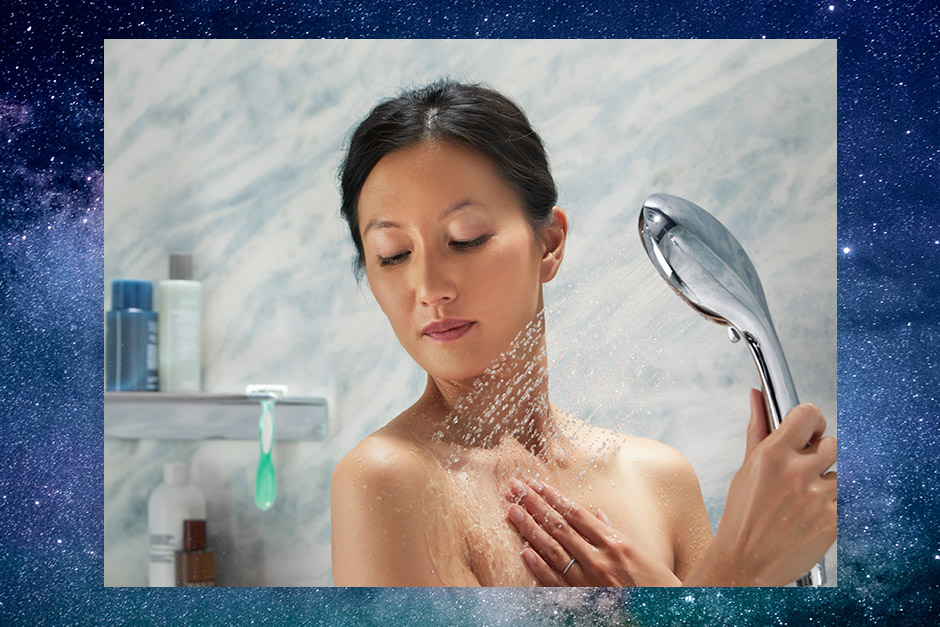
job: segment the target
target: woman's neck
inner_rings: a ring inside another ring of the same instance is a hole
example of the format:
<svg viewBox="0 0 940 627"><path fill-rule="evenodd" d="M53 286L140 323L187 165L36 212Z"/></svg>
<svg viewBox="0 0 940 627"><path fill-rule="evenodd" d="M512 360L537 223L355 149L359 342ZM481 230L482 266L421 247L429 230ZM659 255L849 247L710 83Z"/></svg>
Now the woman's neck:
<svg viewBox="0 0 940 627"><path fill-rule="evenodd" d="M548 397L548 365L545 338L544 318L541 313L500 358L482 374L468 381L449 381L435 378L429 374L426 389L419 404L430 410L426 415L430 420L428 426L432 440L466 447L493 448L510 437L534 454L544 453L557 430L557 422Z"/></svg>

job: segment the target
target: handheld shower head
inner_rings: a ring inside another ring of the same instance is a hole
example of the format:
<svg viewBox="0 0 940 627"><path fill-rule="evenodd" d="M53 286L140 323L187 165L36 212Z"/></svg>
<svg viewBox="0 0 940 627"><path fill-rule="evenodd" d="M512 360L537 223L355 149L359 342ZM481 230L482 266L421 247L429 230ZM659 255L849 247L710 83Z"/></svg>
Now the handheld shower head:
<svg viewBox="0 0 940 627"><path fill-rule="evenodd" d="M696 311L708 319L729 328L729 337L735 342L744 338L751 352L761 379L770 430L776 431L787 412L799 403L783 350L776 334L757 271L741 245L724 225L702 208L687 200L667 194L652 194L645 200L639 216L639 234L650 260L670 286ZM800 586L821 585L825 582L821 562L796 582Z"/></svg>
<svg viewBox="0 0 940 627"><path fill-rule="evenodd" d="M732 342L744 338L754 357L765 393L771 430L775 430L788 411L799 403L782 348L776 334L759 277L749 257L735 237L716 219L704 209L682 198L665 194L653 194L646 199L639 216L639 232L647 253L653 264L671 287L695 310L708 319L728 327Z"/></svg>

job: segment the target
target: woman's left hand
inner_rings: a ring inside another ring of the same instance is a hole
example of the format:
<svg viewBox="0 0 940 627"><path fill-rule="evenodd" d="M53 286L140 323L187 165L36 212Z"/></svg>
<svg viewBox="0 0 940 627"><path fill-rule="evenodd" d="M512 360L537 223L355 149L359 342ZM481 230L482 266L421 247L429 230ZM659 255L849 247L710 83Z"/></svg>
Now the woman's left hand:
<svg viewBox="0 0 940 627"><path fill-rule="evenodd" d="M519 533L531 545L522 552L525 563L543 586L678 586L682 583L660 559L614 529L605 515L599 509L597 518L577 504L564 497L553 487L543 482L530 480L527 485L513 479L510 490L519 503L510 504L508 517Z"/></svg>

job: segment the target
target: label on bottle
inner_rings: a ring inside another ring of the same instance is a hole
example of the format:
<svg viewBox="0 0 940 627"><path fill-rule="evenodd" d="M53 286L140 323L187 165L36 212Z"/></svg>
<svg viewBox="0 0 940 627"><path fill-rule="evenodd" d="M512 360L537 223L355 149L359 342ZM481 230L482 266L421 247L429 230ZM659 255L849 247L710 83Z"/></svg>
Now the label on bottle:
<svg viewBox="0 0 940 627"><path fill-rule="evenodd" d="M194 307L188 307L170 310L173 340L175 344L176 358L181 362L200 360L201 344L201 336L200 311Z"/></svg>
<svg viewBox="0 0 940 627"><path fill-rule="evenodd" d="M150 534L150 542L149 561L153 564L175 564L175 537L171 534Z"/></svg>

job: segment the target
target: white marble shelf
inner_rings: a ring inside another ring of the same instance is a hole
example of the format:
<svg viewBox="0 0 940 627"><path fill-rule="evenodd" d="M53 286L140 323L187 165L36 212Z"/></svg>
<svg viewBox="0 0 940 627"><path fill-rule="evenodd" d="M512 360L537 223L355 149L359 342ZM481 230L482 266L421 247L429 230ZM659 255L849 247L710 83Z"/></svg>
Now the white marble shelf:
<svg viewBox="0 0 940 627"><path fill-rule="evenodd" d="M104 434L105 438L128 439L194 440L219 439L244 440L259 440L260 399L239 394L139 392L104 392ZM277 400L275 407L275 439L285 441L323 441L328 431L329 404L326 398L289 396Z"/></svg>

